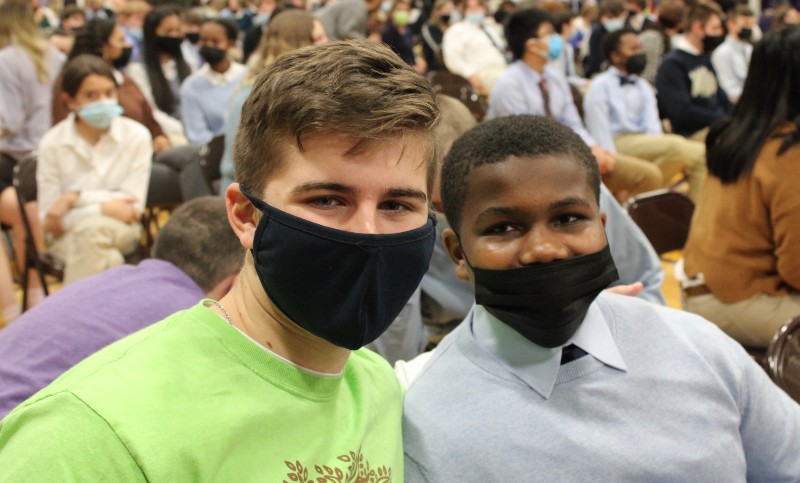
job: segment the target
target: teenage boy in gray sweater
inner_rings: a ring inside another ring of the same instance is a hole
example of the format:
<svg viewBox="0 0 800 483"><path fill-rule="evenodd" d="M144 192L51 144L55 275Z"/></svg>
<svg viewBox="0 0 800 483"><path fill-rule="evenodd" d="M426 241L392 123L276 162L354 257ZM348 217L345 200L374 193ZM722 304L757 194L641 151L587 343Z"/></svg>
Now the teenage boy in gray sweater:
<svg viewBox="0 0 800 483"><path fill-rule="evenodd" d="M598 209L599 176L589 148L571 131L546 117L516 116L491 121L467 132L454 144L445 161L442 176L442 199L450 227L442 235L459 277L474 285L477 305L455 331L443 340L405 396L403 433L406 459L406 481L582 481L600 478L606 481L796 481L800 474L800 407L775 386L737 343L702 318L628 297L600 292L618 277L604 231L605 215Z"/></svg>

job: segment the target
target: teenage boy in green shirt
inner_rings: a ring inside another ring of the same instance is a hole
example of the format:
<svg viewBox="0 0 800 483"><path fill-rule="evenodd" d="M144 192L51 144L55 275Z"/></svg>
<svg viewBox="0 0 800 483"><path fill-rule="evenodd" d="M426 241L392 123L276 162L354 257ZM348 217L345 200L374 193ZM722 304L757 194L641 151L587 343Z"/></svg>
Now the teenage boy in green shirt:
<svg viewBox="0 0 800 483"><path fill-rule="evenodd" d="M13 411L0 425L0 481L318 481L402 481L401 390L389 365L376 354L358 349L378 336L395 318L426 272L435 237L435 219L429 215L429 164L434 152L432 130L439 116L431 86L384 46L363 40L308 47L281 57L259 76L245 105L234 152L237 181L226 192L229 222L244 247L249 249L243 269L230 293L218 302L209 300L133 335L92 356Z"/></svg>

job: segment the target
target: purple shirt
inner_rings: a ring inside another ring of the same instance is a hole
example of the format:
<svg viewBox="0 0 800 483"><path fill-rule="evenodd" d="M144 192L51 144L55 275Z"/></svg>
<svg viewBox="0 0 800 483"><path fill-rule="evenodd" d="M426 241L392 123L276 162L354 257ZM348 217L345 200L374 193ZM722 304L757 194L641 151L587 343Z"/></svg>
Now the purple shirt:
<svg viewBox="0 0 800 483"><path fill-rule="evenodd" d="M83 359L113 342L163 319L176 312L191 307L205 297L201 288L187 275L169 262L149 258L136 266L119 266L69 285L50 296L0 332L0 420L15 407L51 382Z"/></svg>

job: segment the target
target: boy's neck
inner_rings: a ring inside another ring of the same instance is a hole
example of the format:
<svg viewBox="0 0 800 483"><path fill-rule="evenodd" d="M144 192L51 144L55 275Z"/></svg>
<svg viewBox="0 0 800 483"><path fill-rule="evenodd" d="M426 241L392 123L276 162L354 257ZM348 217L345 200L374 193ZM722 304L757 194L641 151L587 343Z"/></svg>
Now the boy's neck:
<svg viewBox="0 0 800 483"><path fill-rule="evenodd" d="M254 267L251 257L248 253L245 265L230 292L220 301L230 316L232 324L251 338L272 352L304 368L323 373L336 374L343 370L351 351L334 345L309 333L289 320L277 308L265 293Z"/></svg>
<svg viewBox="0 0 800 483"><path fill-rule="evenodd" d="M83 121L78 117L76 115L75 122L75 126L79 136L91 145L97 144L104 133L108 132L110 128L105 129L101 129L94 127Z"/></svg>
<svg viewBox="0 0 800 483"><path fill-rule="evenodd" d="M542 73L544 68L546 64L546 60L539 55L531 52L526 52L523 56L522 61L527 65L533 70L540 74Z"/></svg>

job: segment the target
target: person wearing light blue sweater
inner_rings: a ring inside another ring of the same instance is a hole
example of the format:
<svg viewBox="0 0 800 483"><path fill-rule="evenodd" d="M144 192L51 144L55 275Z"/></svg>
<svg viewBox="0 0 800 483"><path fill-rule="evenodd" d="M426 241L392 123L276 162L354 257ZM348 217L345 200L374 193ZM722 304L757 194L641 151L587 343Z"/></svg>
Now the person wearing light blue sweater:
<svg viewBox="0 0 800 483"><path fill-rule="evenodd" d="M563 481L797 481L800 474L800 406L778 389L738 344L702 318L630 297L600 292L616 280L617 274L604 231L605 217L598 208L599 175L589 148L571 130L546 117L515 116L494 120L474 128L455 142L445 161L442 176L442 197L450 228L444 232L444 241L459 277L473 284L477 304L461 325L442 341L407 391L404 403L403 432L406 482Z"/></svg>
<svg viewBox="0 0 800 483"><path fill-rule="evenodd" d="M209 19L202 24L200 30L199 52L206 64L185 80L180 89L180 109L187 139L193 144L203 144L226 132L226 117L228 104L235 89L241 82L246 72L245 66L228 60L228 51L235 46L238 30L234 22L223 19Z"/></svg>

